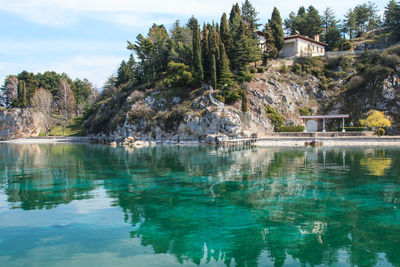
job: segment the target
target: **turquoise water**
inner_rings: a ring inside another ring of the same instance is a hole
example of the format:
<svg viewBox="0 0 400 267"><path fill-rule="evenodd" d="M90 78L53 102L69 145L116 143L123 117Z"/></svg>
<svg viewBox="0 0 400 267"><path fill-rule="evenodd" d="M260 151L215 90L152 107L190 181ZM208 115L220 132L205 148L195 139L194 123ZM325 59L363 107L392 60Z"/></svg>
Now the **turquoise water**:
<svg viewBox="0 0 400 267"><path fill-rule="evenodd" d="M0 266L195 266L200 265L223 266L315 266L320 265L343 266L400 266L400 149L373 148L315 149L257 149L237 151L220 150L207 147L161 147L141 149L116 148L97 145L0 145Z"/></svg>

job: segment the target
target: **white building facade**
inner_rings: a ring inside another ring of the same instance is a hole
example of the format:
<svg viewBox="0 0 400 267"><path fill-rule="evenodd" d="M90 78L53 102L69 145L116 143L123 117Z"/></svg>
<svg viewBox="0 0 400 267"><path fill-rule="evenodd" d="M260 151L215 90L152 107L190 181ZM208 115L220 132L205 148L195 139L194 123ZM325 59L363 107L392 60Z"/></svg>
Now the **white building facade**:
<svg viewBox="0 0 400 267"><path fill-rule="evenodd" d="M293 35L285 38L282 50L280 52L280 57L291 57L314 56L325 56L325 49L327 44L320 41L318 35L313 39L305 36L299 35Z"/></svg>

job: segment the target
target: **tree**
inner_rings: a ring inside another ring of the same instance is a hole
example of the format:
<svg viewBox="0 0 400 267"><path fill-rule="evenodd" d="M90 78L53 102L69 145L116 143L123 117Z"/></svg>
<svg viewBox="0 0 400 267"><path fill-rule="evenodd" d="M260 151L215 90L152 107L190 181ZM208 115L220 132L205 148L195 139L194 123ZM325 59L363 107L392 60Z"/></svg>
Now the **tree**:
<svg viewBox="0 0 400 267"><path fill-rule="evenodd" d="M285 27L287 31L291 34L299 34L307 36L311 38L321 33L321 18L319 14L317 8L316 10L311 4L306 11L304 7L300 7L296 16L294 12L289 13L289 18L285 20Z"/></svg>
<svg viewBox="0 0 400 267"><path fill-rule="evenodd" d="M193 67L195 80L198 82L202 81L204 78L204 71L202 63L202 58L201 41L200 30L199 25L197 19L193 19L193 30L192 28L193 34Z"/></svg>
<svg viewBox="0 0 400 267"><path fill-rule="evenodd" d="M258 14L253 6L250 2L249 0L244 0L246 1L242 3L241 13L242 12L241 16L243 20L246 24L248 28L249 36L255 38L255 33L257 30L257 28L262 24L258 24L259 19L257 18Z"/></svg>
<svg viewBox="0 0 400 267"><path fill-rule="evenodd" d="M278 50L275 45L276 43L273 34L270 24L272 23L270 22L266 24L264 32L265 32L265 37L266 41L265 46L265 50L263 54L263 59L264 65L266 65L268 60L268 59L275 58L278 56Z"/></svg>
<svg viewBox="0 0 400 267"><path fill-rule="evenodd" d="M377 131L379 135L380 133L379 129L385 127L389 127L392 125L391 124L390 120L386 118L384 112L383 112L375 110L369 113L372 113L365 119L360 120L361 125L364 126L369 127L378 128Z"/></svg>
<svg viewBox="0 0 400 267"><path fill-rule="evenodd" d="M279 51L282 49L284 41L284 36L282 24L282 20L280 16L280 14L277 8L275 6L274 8L271 17L270 26L272 35L274 39L274 45L278 52Z"/></svg>
<svg viewBox="0 0 400 267"><path fill-rule="evenodd" d="M117 72L117 84L115 85L119 86L128 82L134 80L134 73L136 65L135 59L134 58L132 54L131 53L129 60L126 62L123 60L121 63L119 68Z"/></svg>
<svg viewBox="0 0 400 267"><path fill-rule="evenodd" d="M24 71L23 71L17 75L19 81L24 81L26 88L25 92L26 96L26 100L29 101L29 100L33 95L35 91L39 88L39 83L34 74L30 72Z"/></svg>
<svg viewBox="0 0 400 267"><path fill-rule="evenodd" d="M31 99L31 106L35 109L43 114L44 121L45 127L47 132L49 132L52 126L52 122L51 111L53 103L53 97L51 92L42 88L39 88L34 94Z"/></svg>
<svg viewBox="0 0 400 267"><path fill-rule="evenodd" d="M220 46L220 42L221 42L219 34L216 29L216 28L211 25L208 25L208 32L209 30L208 39L209 58L211 62L211 56L215 56L216 66L216 72L218 76L220 73L219 65L220 59L220 49L219 51ZM212 77L212 71L210 68L210 74ZM210 61L210 66L212 66L212 64Z"/></svg>
<svg viewBox="0 0 400 267"><path fill-rule="evenodd" d="M60 79L60 87L58 93L58 105L60 116L60 121L62 128L63 134L64 136L65 128L69 120L73 117L75 106L75 101L74 96L69 83L68 82L65 78L61 78L63 79Z"/></svg>
<svg viewBox="0 0 400 267"><path fill-rule="evenodd" d="M233 49L233 40L227 20L226 13L223 13L220 24L220 37L222 42L223 42L227 55L232 55Z"/></svg>
<svg viewBox="0 0 400 267"><path fill-rule="evenodd" d="M210 59L210 76L211 86L214 88L212 89L217 89L217 76L216 61L215 57L212 53Z"/></svg>
<svg viewBox="0 0 400 267"><path fill-rule="evenodd" d="M205 23L203 26L201 42L202 54L202 59L204 74L204 78L207 82L210 77L210 70L209 53L210 55L209 46L209 42L208 38L209 34L208 27Z"/></svg>
<svg viewBox="0 0 400 267"><path fill-rule="evenodd" d="M193 82L193 76L190 70L190 67L182 63L177 63L172 61L168 63L167 74L167 80L166 82L168 86L171 86L176 88L180 87L184 87L186 88L192 84Z"/></svg>
<svg viewBox="0 0 400 267"><path fill-rule="evenodd" d="M384 18L384 25L388 27L393 31L396 36L396 37L400 37L400 4L396 3L396 1L392 0L388 3L388 4L385 9Z"/></svg>
<svg viewBox="0 0 400 267"><path fill-rule="evenodd" d="M18 106L23 108L27 107L27 92L26 85L25 81L21 80L19 80L18 83Z"/></svg>
<svg viewBox="0 0 400 267"><path fill-rule="evenodd" d="M335 17L333 10L328 7L323 13L322 18L322 40L326 43L328 44L328 50L332 50L334 48L338 48L341 40L340 32L338 24L340 22L336 20Z"/></svg>
<svg viewBox="0 0 400 267"><path fill-rule="evenodd" d="M59 80L60 82L61 75L53 71L47 71L43 73L44 74L38 73L36 74L36 78L39 83L39 87L49 90L52 94L53 96L57 96L58 88L59 90L60 85Z"/></svg>
<svg viewBox="0 0 400 267"><path fill-rule="evenodd" d="M233 81L233 75L230 69L230 63L226 52L225 47L223 42L220 42L220 65L219 70L220 68L220 74L218 77L218 87L221 88L229 87L232 85Z"/></svg>

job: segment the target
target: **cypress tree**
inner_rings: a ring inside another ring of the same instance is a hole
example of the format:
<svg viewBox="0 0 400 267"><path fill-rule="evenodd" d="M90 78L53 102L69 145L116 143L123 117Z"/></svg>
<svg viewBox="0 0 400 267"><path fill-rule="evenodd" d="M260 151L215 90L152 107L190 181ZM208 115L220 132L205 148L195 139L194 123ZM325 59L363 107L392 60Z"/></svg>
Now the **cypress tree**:
<svg viewBox="0 0 400 267"><path fill-rule="evenodd" d="M233 80L232 81L233 75L230 69L230 63L226 53L224 44L221 41L220 43L220 74L218 77L218 84L219 88L223 88L223 87L231 85Z"/></svg>
<svg viewBox="0 0 400 267"><path fill-rule="evenodd" d="M233 40L229 27L227 20L226 13L223 13L222 18L221 16L220 35L221 41L223 42L226 52L227 55L231 56L233 51Z"/></svg>
<svg viewBox="0 0 400 267"><path fill-rule="evenodd" d="M216 60L214 55L211 55L210 58L210 76L211 86L214 88L212 89L217 89L217 75L216 64Z"/></svg>
<svg viewBox="0 0 400 267"><path fill-rule="evenodd" d="M197 81L202 81L204 78L204 72L202 62L201 44L200 31L197 19L193 19L193 69L195 73L195 76Z"/></svg>
<svg viewBox="0 0 400 267"><path fill-rule="evenodd" d="M282 20L279 12L277 8L275 7L274 6L273 12L271 18L270 26L274 40L277 51L279 51L282 49L284 40L284 36L282 24Z"/></svg>
<svg viewBox="0 0 400 267"><path fill-rule="evenodd" d="M202 61L203 65L204 75L205 80L208 80L210 77L210 73L209 50L209 42L208 38L209 34L208 28L205 23L203 26L203 28L201 41L202 57Z"/></svg>
<svg viewBox="0 0 400 267"><path fill-rule="evenodd" d="M240 12L240 9L238 4L237 4L233 6L231 12L230 11L229 23L231 34L233 37L234 39L237 34L237 32L241 22L243 22L242 19Z"/></svg>
<svg viewBox="0 0 400 267"><path fill-rule="evenodd" d="M27 91L26 84L23 80L22 82L22 86L23 84L22 90L23 94L22 92L22 105L23 107L27 107Z"/></svg>
<svg viewBox="0 0 400 267"><path fill-rule="evenodd" d="M265 35L266 41L265 46L265 50L263 54L263 57L264 64L265 66L269 58L276 58L278 55L278 51L275 45L276 44L271 27L271 21L269 21L269 22L265 27Z"/></svg>
<svg viewBox="0 0 400 267"><path fill-rule="evenodd" d="M220 39L219 35L215 28L213 26L209 25L209 34L208 39L209 53L210 59L212 54L215 57L216 65L216 69L218 76L220 72L219 64L216 64L219 63L220 62L220 58L219 43L221 42Z"/></svg>
<svg viewBox="0 0 400 267"><path fill-rule="evenodd" d="M242 112L248 112L248 96L247 91L244 87L241 92L241 96L242 104L241 106Z"/></svg>

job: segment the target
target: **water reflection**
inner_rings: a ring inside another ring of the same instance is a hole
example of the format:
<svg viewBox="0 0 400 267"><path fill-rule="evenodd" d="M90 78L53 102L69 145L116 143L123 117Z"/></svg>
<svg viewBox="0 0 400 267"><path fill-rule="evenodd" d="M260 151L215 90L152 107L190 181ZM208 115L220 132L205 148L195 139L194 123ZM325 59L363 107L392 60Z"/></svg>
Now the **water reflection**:
<svg viewBox="0 0 400 267"><path fill-rule="evenodd" d="M0 213L0 217L13 215L13 210L48 210L46 214L63 204L68 206L91 205L84 220L91 220L89 216L109 216L110 210L93 208L98 202L100 207L111 206L118 207L123 214L123 219L132 240L137 240L143 248L152 248L153 255L173 255L177 263L212 264L221 263L225 265L252 266L270 263L277 267L292 263L306 265L332 264L337 263L370 266L386 262L400 267L400 187L399 172L400 150L388 149L257 149L241 151L232 151L203 147L160 147L145 149L114 148L103 146L71 145L0 145L0 193L6 196L7 211ZM91 253L110 252L118 241L104 233L110 246L92 245ZM20 252L19 256L40 245L39 236ZM57 230L80 236L79 229L67 227ZM9 253L11 249L3 246L0 239L0 256ZM88 235L81 235L82 242L90 247ZM127 253L136 254L137 248Z"/></svg>

